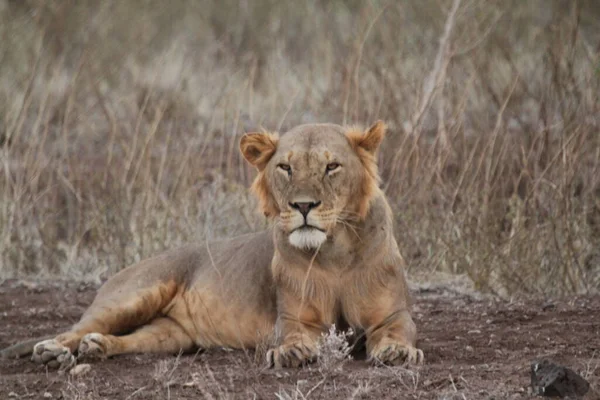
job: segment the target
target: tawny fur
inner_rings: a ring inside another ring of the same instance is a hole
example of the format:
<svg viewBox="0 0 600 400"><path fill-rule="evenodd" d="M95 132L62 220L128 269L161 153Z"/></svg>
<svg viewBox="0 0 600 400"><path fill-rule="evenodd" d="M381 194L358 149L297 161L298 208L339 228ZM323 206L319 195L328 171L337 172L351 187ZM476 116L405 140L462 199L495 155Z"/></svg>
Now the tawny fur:
<svg viewBox="0 0 600 400"><path fill-rule="evenodd" d="M14 357L33 351L33 360L53 366L68 367L74 363L73 353L103 357L134 352L175 352L220 346L235 348L254 348L274 340L274 345L267 355L269 364L276 367L299 366L314 359L318 354L317 341L332 324L346 324L366 334L367 352L372 359L391 364L422 362L423 353L415 348L416 328L411 316L402 260L393 234L392 213L378 182L376 151L384 136L386 126L379 122L365 132L329 124L301 125L279 137L266 133L246 134L239 146L244 156L259 171L253 187L260 200L262 210L273 219L273 227L267 231L209 243L203 243L168 252L126 268L105 283L80 321L67 332L33 346L28 341L2 351L2 357ZM297 248L288 237L295 229L303 229L304 224L325 233L328 238L315 249ZM315 203L306 217L302 215L295 204L308 201Z"/></svg>

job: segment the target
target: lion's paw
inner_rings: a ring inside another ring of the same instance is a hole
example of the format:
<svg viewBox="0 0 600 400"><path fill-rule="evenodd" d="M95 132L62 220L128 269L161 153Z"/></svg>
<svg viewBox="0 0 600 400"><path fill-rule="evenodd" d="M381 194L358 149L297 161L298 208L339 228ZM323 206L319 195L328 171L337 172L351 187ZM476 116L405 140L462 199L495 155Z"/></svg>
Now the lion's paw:
<svg viewBox="0 0 600 400"><path fill-rule="evenodd" d="M78 352L79 357L92 358L107 358L107 339L104 335L97 333L89 333L84 336L81 340L79 345Z"/></svg>
<svg viewBox="0 0 600 400"><path fill-rule="evenodd" d="M423 351L412 346L396 343L387 343L373 350L370 357L373 361L389 365L400 365L404 364L419 365L424 363L424 356Z"/></svg>
<svg viewBox="0 0 600 400"><path fill-rule="evenodd" d="M66 370L72 368L76 363L75 358L69 349L53 339L49 339L40 342L35 345L33 350L32 359L35 363L47 365L49 367L54 368L58 368L62 370Z"/></svg>
<svg viewBox="0 0 600 400"><path fill-rule="evenodd" d="M313 343L300 341L288 344L285 344L269 350L267 353L267 362L269 367L278 369L283 368L295 368L314 361L318 355L318 351L315 343Z"/></svg>

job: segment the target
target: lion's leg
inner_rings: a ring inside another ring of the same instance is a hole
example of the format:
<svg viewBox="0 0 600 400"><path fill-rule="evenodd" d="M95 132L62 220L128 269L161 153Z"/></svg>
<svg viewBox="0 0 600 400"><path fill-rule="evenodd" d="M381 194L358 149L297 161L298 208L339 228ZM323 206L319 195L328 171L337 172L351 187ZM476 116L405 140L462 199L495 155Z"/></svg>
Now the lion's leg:
<svg viewBox="0 0 600 400"><path fill-rule="evenodd" d="M342 312L351 326L363 329L366 334L366 349L370 360L392 365L397 365L405 363L414 364L419 364L423 362L423 352L416 348L417 330L408 306L409 301L407 285L402 275L397 271L390 269L389 277L383 285L377 280L371 280L371 285L364 291L362 296L357 296L350 290L342 300ZM363 277L361 284L368 282Z"/></svg>
<svg viewBox="0 0 600 400"><path fill-rule="evenodd" d="M41 341L34 346L32 358L34 362L55 367L67 368L74 363L73 353L78 349L81 339L89 333L105 334L120 333L129 331L150 321L172 300L176 292L176 285L170 283L166 284L162 283L155 286L122 296L115 295L103 297L101 292L79 322L72 327L70 331L59 335L53 339Z"/></svg>
<svg viewBox="0 0 600 400"><path fill-rule="evenodd" d="M407 304L407 300L400 288L388 287L373 291L370 298L364 298L357 302L353 302L347 310L352 318L351 324L363 328L366 333L366 344L368 357L374 361L392 365L397 365L405 363L418 364L423 362L423 352L415 347L417 334L416 326L410 314Z"/></svg>
<svg viewBox="0 0 600 400"><path fill-rule="evenodd" d="M416 348L416 327L408 310L404 309L400 309L391 313L379 322L373 322L371 326L367 330L367 349L370 359L387 364L393 365L408 364L421 364L424 358L422 350Z"/></svg>
<svg viewBox="0 0 600 400"><path fill-rule="evenodd" d="M119 354L140 353L175 353L181 351L188 351L194 347L194 342L178 323L169 318L164 317L160 317L153 320L147 325L141 327L132 333L124 336L116 336L108 334L94 333L90 333L84 336L81 340L78 351L80 356L91 356L103 358Z"/></svg>
<svg viewBox="0 0 600 400"><path fill-rule="evenodd" d="M306 300L302 301L291 294L280 294L278 317L276 330L279 332L278 345L267 352L267 363L273 368L292 367L298 367L314 360L318 354L317 342L322 332L326 331L327 325L323 318L324 314L321 307Z"/></svg>

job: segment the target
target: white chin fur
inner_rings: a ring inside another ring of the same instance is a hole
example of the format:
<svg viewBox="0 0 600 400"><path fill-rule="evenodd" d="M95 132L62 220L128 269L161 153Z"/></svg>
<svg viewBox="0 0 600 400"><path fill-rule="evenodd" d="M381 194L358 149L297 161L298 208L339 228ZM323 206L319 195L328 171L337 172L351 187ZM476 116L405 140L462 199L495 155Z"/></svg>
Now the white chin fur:
<svg viewBox="0 0 600 400"><path fill-rule="evenodd" d="M289 236L289 241L292 246L302 249L315 249L322 245L326 241L327 237L325 233L317 229L309 228L303 228L293 231Z"/></svg>

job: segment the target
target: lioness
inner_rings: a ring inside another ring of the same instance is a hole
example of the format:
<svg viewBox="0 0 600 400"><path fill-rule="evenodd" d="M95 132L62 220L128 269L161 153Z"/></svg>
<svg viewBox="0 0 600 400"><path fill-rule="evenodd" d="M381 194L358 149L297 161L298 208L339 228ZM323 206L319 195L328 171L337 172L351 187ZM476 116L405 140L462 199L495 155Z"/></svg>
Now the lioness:
<svg viewBox="0 0 600 400"><path fill-rule="evenodd" d="M243 136L240 146L243 157L259 171L252 188L259 199L262 211L275 222L270 230L170 251L122 270L102 286L92 304L70 331L37 343L25 342L4 350L1 355L8 358L33 352L32 361L66 369L75 363L74 353L104 357L127 353L174 352L219 346L234 348L252 348L272 337L278 344L267 352L268 365L279 368L300 366L318 357L318 341L333 323L348 325L366 334L366 350L370 359L389 364L422 363L424 353L415 347L416 328L409 311L409 300L402 259L393 235L391 210L378 184L376 152L384 137L385 125L378 122L365 132L332 124L301 125L280 136L267 133L250 133Z"/></svg>

